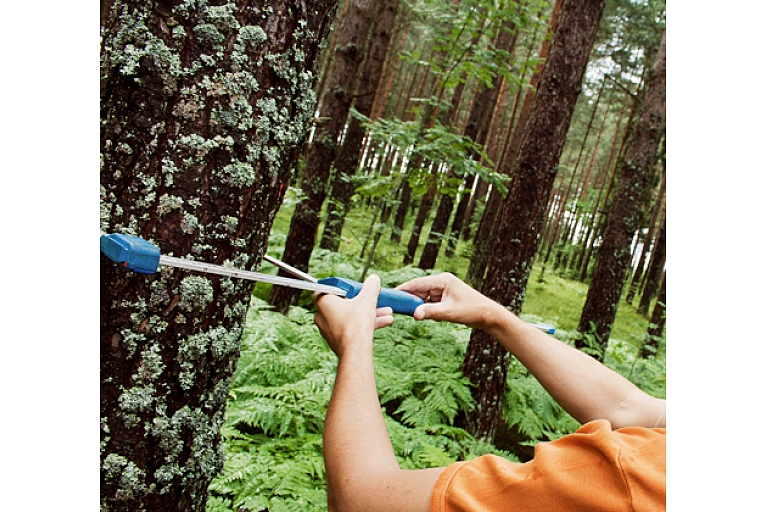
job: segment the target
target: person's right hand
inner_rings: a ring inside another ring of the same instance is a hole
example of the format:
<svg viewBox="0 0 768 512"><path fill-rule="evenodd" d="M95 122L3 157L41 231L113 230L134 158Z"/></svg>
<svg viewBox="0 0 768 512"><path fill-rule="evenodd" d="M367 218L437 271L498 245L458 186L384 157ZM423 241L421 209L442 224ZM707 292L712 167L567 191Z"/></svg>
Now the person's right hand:
<svg viewBox="0 0 768 512"><path fill-rule="evenodd" d="M400 285L396 288L418 296L426 302L415 309L414 319L419 320L429 319L464 324L470 327L486 330L493 326L507 310L502 306L481 294L450 273L443 273L439 275L417 278Z"/></svg>

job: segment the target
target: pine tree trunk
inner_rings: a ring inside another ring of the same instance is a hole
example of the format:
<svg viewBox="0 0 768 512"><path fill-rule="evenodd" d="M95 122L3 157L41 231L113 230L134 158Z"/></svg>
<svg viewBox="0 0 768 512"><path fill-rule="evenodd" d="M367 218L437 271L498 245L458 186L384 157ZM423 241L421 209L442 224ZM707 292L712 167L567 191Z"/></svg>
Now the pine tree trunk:
<svg viewBox="0 0 768 512"><path fill-rule="evenodd" d="M401 239L403 230L411 201L412 189L406 175L401 184L398 203L394 221L390 236L390 241L395 244L399 244ZM410 155L413 160L409 160L408 167L411 170L411 162L415 161L419 163L414 165L413 170L421 166L422 159L414 155Z"/></svg>
<svg viewBox="0 0 768 512"><path fill-rule="evenodd" d="M563 0L556 0L550 18L548 29L538 55L542 62L533 75L530 82L531 87L526 94L523 108L515 123L514 129L509 132L501 158L496 167L499 172L511 177L512 170L516 160L519 143L533 103L536 89L542 76L544 63L548 56L552 42L549 36L553 34L558 22ZM496 217L501 198L500 192L494 188L483 212L475 237L475 246L472 259L467 272L467 278L476 288L482 283L490 254L492 240L489 236L496 226ZM483 223L492 223L484 227Z"/></svg>
<svg viewBox="0 0 768 512"><path fill-rule="evenodd" d="M255 270L266 250L269 232L314 112L313 70L321 40L326 36L335 1L317 1L309 12L286 2L272 1L272 13L180 2L116 2L104 24L101 53L101 212L100 227L104 232L134 234L156 243L163 254ZM230 383L240 352L240 338L253 287L250 282L165 267L153 275L133 274L102 256L100 262L100 415L101 421L100 502L102 511L204 511L210 482L223 466L221 428ZM253 122L263 117L268 123Z"/></svg>
<svg viewBox="0 0 768 512"><path fill-rule="evenodd" d="M306 151L306 165L301 182L302 200L295 206L285 244L283 259L285 263L306 272L314 247L320 220L320 213L326 198L330 170L337 153L337 141L346 123L353 96L354 78L358 76L358 70L362 61L372 19L375 0L352 0L345 18L341 20L338 39L329 81L320 112L320 117L323 121L316 126L313 140ZM286 312L299 296L301 290L280 286L273 286L268 302L279 311ZM289 277L288 273L280 269L279 275Z"/></svg>
<svg viewBox="0 0 768 512"><path fill-rule="evenodd" d="M659 346L659 339L663 334L666 317L666 273L665 271L663 277L657 300L649 324L647 331L647 339L645 344L638 353L638 358L647 358L651 356Z"/></svg>
<svg viewBox="0 0 768 512"><path fill-rule="evenodd" d="M518 87L507 127L499 137L500 141L492 141L492 144L488 148L487 153L493 162L498 162L497 155L505 155L512 135L512 129L515 123L516 115L523 88ZM464 241L471 239L471 224L478 201L486 198L489 185L487 181L480 179L471 197L462 222L463 227L461 236ZM538 32L538 25L531 38L525 58L526 61L530 60ZM533 88L538 82L541 66L534 73L530 83ZM553 27L556 19L551 17L549 26ZM498 150L498 146L502 146L501 151ZM545 51L542 46L542 53ZM482 271L484 274L484 266Z"/></svg>
<svg viewBox="0 0 768 512"><path fill-rule="evenodd" d="M436 176L433 176L430 186L426 194L423 195L419 205L419 208L414 222L406 252L403 259L403 265L409 265L413 263L423 227L428 217L431 212L435 197L437 193Z"/></svg>
<svg viewBox="0 0 768 512"><path fill-rule="evenodd" d="M337 252L340 244L342 231L350 200L354 192L354 185L350 179L357 171L362 145L365 135L361 122L355 117L350 117L344 141L335 162L336 174L331 189L330 199L326 209L326 221L320 245L321 248ZM360 80L355 94L354 107L361 115L370 116L378 84L380 80L385 58L398 8L399 0L383 0L374 22L372 39L369 45L367 60L362 69Z"/></svg>
<svg viewBox="0 0 768 512"><path fill-rule="evenodd" d="M596 266L577 330L581 334L593 332L600 347L604 352L614 322L629 262L631 242L638 226L642 200L647 190L654 162L662 135L665 118L666 68L665 35L663 35L657 57L650 74L641 109L628 145L626 154L620 168L619 181L608 216L604 238L599 250ZM585 345L585 340L579 339L576 343L577 348Z"/></svg>
<svg viewBox="0 0 768 512"><path fill-rule="evenodd" d="M666 217L664 217L661 222L660 232L655 244L647 274L646 281L637 311L639 315L647 316L649 311L651 301L657 293L660 279L662 275L666 257Z"/></svg>
<svg viewBox="0 0 768 512"><path fill-rule="evenodd" d="M614 168L612 165L622 127L622 122L626 108L622 107L615 129L611 146L602 175L601 183L597 187L599 191L595 200L595 203L591 213L588 231L586 237L584 246L579 258L577 266L579 269L579 279L583 282L586 276L587 267L591 256L596 238L600 207L605 193L609 187L608 183L613 179L613 175L609 178L609 171Z"/></svg>
<svg viewBox="0 0 768 512"><path fill-rule="evenodd" d="M491 88L482 86L472 105L463 134L481 146L485 145L488 133L504 80L500 74L493 79ZM446 256L451 257L455 249L457 237L461 230L465 212L471 196L466 190L470 190L475 180L475 176L466 176L464 184L465 191L461 196L447 242ZM510 62L514 56L514 50L518 32L513 22L505 21L493 45L496 49L510 52ZM449 217L453 207L453 195L447 198L442 199L436 217L436 222L447 210ZM434 268L435 261L432 261L430 267L430 259L425 259L423 267L420 261L419 268ZM437 255L436 251L432 260L436 260ZM472 155L473 159L477 159L478 155ZM445 228L443 228L441 235L445 233ZM427 254L427 246L423 251ZM443 206L443 201L447 202Z"/></svg>
<svg viewBox="0 0 768 512"><path fill-rule="evenodd" d="M500 211L497 234L482 293L517 313L521 310L526 286L546 212L548 198L557 172L557 164L560 157L604 6L604 2L589 0L564 0L548 57L544 66L514 167L508 193ZM464 373L470 381L476 405L460 422L475 437L491 441L495 434L505 388L510 355L498 342L482 331L473 330L464 362Z"/></svg>
<svg viewBox="0 0 768 512"><path fill-rule="evenodd" d="M448 227L454 205L455 194L451 193L441 194L440 200L430 231L429 237L425 245L418 263L418 267L425 270L434 269L442 240Z"/></svg>
<svg viewBox="0 0 768 512"><path fill-rule="evenodd" d="M563 202L563 208L566 206L572 185L579 167L596 114L602 94L603 88L605 82L603 82L597 97L588 122L573 171L572 179L569 185L566 195L566 201ZM566 225L566 229L561 239L556 253L554 267L559 268L562 264L561 260L563 256L563 248L570 244L573 237L573 231L575 227L576 216L578 205L578 199L574 207L574 212L570 216ZM587 172L586 169L582 169L582 175Z"/></svg>
<svg viewBox="0 0 768 512"><path fill-rule="evenodd" d="M594 250L595 240L598 238L602 239L605 229L605 220L604 218L607 214L607 206L611 197L614 186L616 182L616 175L627 143L631 134L636 110L639 102L632 98L632 105L618 151L615 156L615 159L611 160L612 166L611 175L608 181L607 189L602 199L602 203L597 212L597 215L594 221L595 227L594 231L595 233L593 240L582 263L580 281L585 282L589 273L589 265L592 260L592 254Z"/></svg>
<svg viewBox="0 0 768 512"><path fill-rule="evenodd" d="M642 253L640 258L627 294L625 300L628 304L632 304L640 281L645 272L647 258L650 252L649 249L654 236L656 233L656 223L659 213L664 202L666 181L666 174L663 172L662 180L652 212L649 220L647 233L643 241L643 246Z"/></svg>
<svg viewBox="0 0 768 512"><path fill-rule="evenodd" d="M496 220L502 200L502 196L500 191L494 187L486 204L474 239L474 248L467 271L465 279L473 288L480 289L483 283L488 262L490 255L493 242L495 229L497 225Z"/></svg>

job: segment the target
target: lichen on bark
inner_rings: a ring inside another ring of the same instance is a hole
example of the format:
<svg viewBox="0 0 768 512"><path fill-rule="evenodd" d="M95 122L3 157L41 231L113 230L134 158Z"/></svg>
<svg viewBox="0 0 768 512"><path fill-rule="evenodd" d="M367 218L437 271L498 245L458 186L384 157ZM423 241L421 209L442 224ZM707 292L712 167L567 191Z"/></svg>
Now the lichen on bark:
<svg viewBox="0 0 768 512"><path fill-rule="evenodd" d="M151 2L116 1L103 25L101 56L101 149L100 226L103 231L136 234L156 244L164 254L253 270L260 263L271 227L314 110L313 64L335 2L321 1L308 11L290 1L242 2L201 0ZM103 510L203 510L207 497L207 486L223 464L220 430L228 389L239 353L239 342L253 284L247 282L164 267L152 275L134 274L101 256L101 502Z"/></svg>

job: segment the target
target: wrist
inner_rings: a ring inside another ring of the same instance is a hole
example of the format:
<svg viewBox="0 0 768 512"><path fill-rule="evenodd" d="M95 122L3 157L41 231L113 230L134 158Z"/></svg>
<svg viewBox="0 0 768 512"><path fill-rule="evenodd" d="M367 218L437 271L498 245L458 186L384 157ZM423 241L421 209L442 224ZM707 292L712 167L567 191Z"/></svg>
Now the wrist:
<svg viewBox="0 0 768 512"><path fill-rule="evenodd" d="M338 344L339 350L336 352L339 359L343 358L347 358L351 359L356 358L372 358L373 352L373 345L372 338L362 337L351 337L348 339L344 339Z"/></svg>
<svg viewBox="0 0 768 512"><path fill-rule="evenodd" d="M488 300L488 305L480 315L480 320L476 327L493 336L502 329L505 324L509 321L509 317L514 315L506 308L497 302Z"/></svg>

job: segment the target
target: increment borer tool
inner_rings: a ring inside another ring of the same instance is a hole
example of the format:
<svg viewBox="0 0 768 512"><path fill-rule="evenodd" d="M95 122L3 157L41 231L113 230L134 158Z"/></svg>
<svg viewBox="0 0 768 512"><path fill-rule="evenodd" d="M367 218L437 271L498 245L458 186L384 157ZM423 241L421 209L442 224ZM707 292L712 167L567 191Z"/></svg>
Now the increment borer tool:
<svg viewBox="0 0 768 512"><path fill-rule="evenodd" d="M308 274L268 255L264 255L265 260L300 278L296 279L288 278L163 255L156 245L142 238L125 234L110 234L102 233L100 237L100 250L111 260L138 274L152 274L157 272L160 265L242 279L305 290L315 291L350 298L357 296L362 289L362 283L339 277L330 277L319 280ZM391 307L394 313L413 315L417 307L425 302L421 298L406 292L389 288L382 288L378 300L377 307ZM555 327L539 323L534 325L547 334L554 334Z"/></svg>

